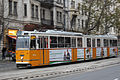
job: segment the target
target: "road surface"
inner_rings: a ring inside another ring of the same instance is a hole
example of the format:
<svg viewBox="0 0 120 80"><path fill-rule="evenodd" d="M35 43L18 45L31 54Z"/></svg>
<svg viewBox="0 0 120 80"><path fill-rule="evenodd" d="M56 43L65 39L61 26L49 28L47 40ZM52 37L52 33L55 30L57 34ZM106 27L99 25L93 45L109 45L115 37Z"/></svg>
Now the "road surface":
<svg viewBox="0 0 120 80"><path fill-rule="evenodd" d="M120 64L115 66L114 66L102 69L94 71L82 73L77 73L65 76L63 76L52 78L46 79L48 78L44 79L41 80L120 80ZM37 79L35 80L39 80L41 79Z"/></svg>
<svg viewBox="0 0 120 80"><path fill-rule="evenodd" d="M71 64L62 65L52 66L42 67L38 67L30 69L17 69L14 62L10 63L9 62L7 63L0 63L0 80L30 80L34 79L33 80L50 79L53 80L51 79L57 80L53 78L58 78L59 75L59 77L63 76L67 76L66 77L70 75L75 74L77 77L77 73L78 75L81 74L82 76L83 72L88 72L90 73L91 71L95 71L99 69L103 70L101 69L108 67L115 65L113 66L118 65L120 65L120 57L115 57L117 58L112 58L99 60L95 61L86 62ZM118 76L113 77L116 78L116 80L117 80L117 77ZM75 77L73 75L73 77L71 79ZM107 79L103 79L101 80L105 80ZM102 73L103 72L99 73L102 74ZM117 74L118 73L114 74L117 75ZM111 76L111 75L112 74L108 75ZM86 79L85 79L83 80L88 80ZM119 68L120 70L120 67L118 67ZM115 73L114 71L113 73ZM107 76L106 74L105 76ZM116 68L117 70L117 67Z"/></svg>

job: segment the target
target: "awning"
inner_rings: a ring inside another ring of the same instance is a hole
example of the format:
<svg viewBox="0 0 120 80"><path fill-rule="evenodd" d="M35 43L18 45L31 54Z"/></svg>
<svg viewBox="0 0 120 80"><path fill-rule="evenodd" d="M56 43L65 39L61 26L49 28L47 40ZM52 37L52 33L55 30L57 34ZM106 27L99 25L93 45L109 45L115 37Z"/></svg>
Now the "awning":
<svg viewBox="0 0 120 80"><path fill-rule="evenodd" d="M13 39L16 39L16 36L7 36Z"/></svg>

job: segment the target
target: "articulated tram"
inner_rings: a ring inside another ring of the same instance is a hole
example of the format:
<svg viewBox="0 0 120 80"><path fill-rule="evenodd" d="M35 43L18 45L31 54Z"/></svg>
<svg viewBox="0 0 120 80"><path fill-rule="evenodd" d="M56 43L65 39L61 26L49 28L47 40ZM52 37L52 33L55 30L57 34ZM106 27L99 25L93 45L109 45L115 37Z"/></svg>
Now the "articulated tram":
<svg viewBox="0 0 120 80"><path fill-rule="evenodd" d="M116 56L118 55L117 38L116 36L110 35L84 35L81 33L70 32L60 31L49 30L45 32L31 31L18 31L16 45L16 64L18 68L21 67L27 67L40 66L54 64L64 63L80 61L87 60L95 59L99 58L103 58L107 57Z"/></svg>

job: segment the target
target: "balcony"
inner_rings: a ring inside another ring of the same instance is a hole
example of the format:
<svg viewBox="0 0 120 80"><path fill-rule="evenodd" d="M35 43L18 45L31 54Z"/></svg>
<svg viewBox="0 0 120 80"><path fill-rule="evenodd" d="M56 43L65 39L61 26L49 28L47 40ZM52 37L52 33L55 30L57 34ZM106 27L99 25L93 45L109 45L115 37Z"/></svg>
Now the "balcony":
<svg viewBox="0 0 120 80"><path fill-rule="evenodd" d="M40 1L41 5L41 7L48 8L52 8L54 3L54 0L37 0Z"/></svg>

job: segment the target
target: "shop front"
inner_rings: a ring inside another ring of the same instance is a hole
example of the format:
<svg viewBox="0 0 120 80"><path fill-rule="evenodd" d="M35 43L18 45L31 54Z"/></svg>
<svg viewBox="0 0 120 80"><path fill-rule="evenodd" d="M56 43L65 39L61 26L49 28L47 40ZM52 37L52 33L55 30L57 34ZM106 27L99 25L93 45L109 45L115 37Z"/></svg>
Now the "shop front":
<svg viewBox="0 0 120 80"><path fill-rule="evenodd" d="M15 55L16 43L17 31L19 30L13 29L8 29L7 41L7 45L8 55L10 56L14 59L15 59Z"/></svg>

